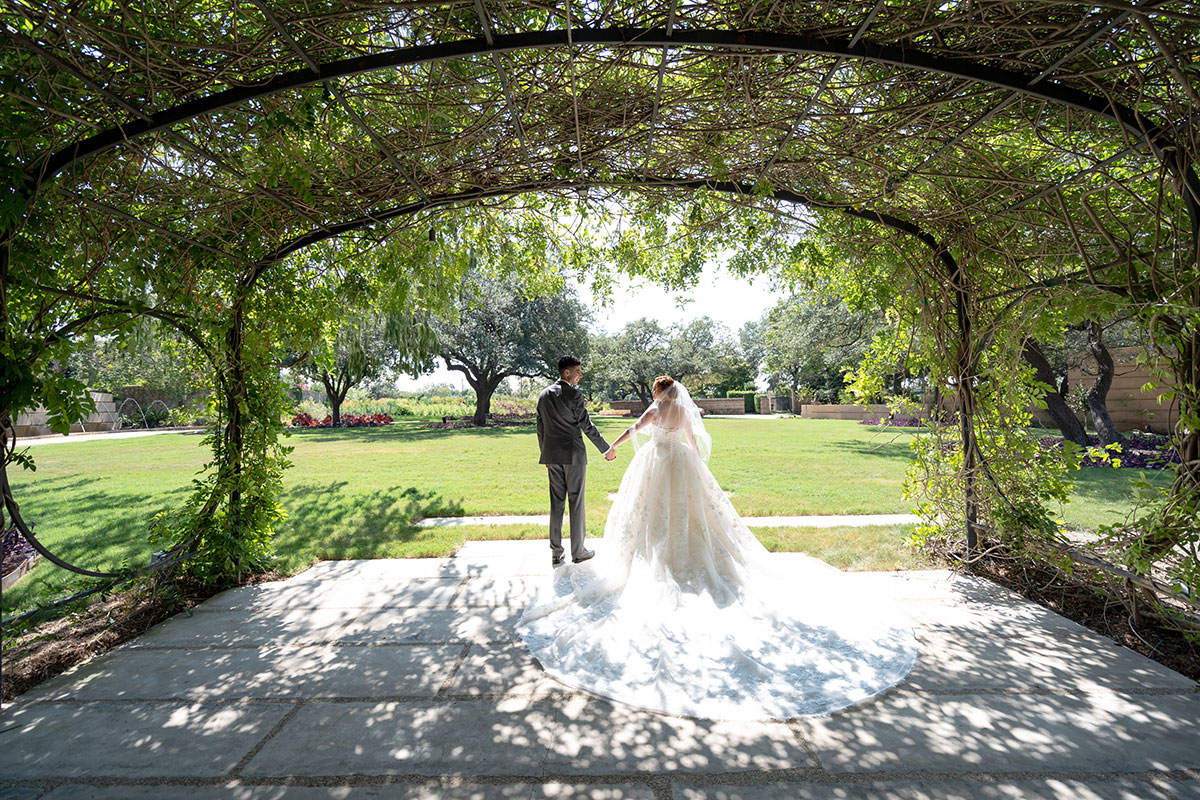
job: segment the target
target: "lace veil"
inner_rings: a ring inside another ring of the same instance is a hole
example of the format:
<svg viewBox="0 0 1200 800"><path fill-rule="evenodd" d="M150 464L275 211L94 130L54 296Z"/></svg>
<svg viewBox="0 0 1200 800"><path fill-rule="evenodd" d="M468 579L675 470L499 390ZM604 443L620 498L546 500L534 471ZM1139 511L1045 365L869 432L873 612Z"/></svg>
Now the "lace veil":
<svg viewBox="0 0 1200 800"><path fill-rule="evenodd" d="M695 443L697 452L702 460L707 463L711 455L712 441L705 428L700 410L682 383L675 381L662 392L661 399L656 399L633 426L631 438L635 451L649 443L652 436L651 420L667 431L668 435L680 437L686 445L691 443L687 435L689 428Z"/></svg>

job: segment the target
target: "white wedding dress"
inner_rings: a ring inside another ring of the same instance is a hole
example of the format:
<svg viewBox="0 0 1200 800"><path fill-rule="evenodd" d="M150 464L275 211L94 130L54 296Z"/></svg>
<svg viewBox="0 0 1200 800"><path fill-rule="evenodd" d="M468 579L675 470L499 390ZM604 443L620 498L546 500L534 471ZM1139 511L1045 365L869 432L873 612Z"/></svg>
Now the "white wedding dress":
<svg viewBox="0 0 1200 800"><path fill-rule="evenodd" d="M875 696L902 681L915 663L917 648L909 620L884 597L870 596L827 563L804 555L771 556L743 523L683 428L669 429L651 422L649 442L637 450L624 475L594 559L557 568L551 582L530 602L517 626L521 637L546 672L566 685L643 709L710 719L783 719L827 714Z"/></svg>

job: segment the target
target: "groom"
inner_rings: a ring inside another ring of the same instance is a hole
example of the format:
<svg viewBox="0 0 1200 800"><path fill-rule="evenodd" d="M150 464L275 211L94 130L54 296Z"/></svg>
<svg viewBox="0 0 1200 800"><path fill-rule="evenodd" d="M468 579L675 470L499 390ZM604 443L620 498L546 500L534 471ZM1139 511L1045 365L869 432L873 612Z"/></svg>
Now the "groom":
<svg viewBox="0 0 1200 800"><path fill-rule="evenodd" d="M564 503L569 497L570 507L570 535L572 560L576 563L592 558L595 551L584 549L585 523L584 501L587 454L581 431L605 454L605 459L611 461L617 456L588 417L584 396L576 387L583 376L579 358L568 355L558 359L559 379L540 393L537 406L537 432L540 451L539 462L548 468L551 507L549 529L553 567L564 564L564 549L562 545L562 527Z"/></svg>

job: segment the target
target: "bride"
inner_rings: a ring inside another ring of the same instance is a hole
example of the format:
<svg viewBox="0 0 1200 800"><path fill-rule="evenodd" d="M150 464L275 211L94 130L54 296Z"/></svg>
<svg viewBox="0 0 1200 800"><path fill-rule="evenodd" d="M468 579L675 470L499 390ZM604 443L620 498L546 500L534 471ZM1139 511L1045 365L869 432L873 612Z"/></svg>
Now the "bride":
<svg viewBox="0 0 1200 800"><path fill-rule="evenodd" d="M654 382L654 403L611 447L632 440L636 451L623 477L605 526L604 543L596 559L556 569L552 584L538 593L522 614L517 631L546 672L566 685L643 709L711 719L783 719L826 714L866 700L899 683L913 667L918 649L908 620L885 597L869 596L824 561L801 554L772 558L745 525L706 465L712 445L699 411L685 387L665 375Z"/></svg>

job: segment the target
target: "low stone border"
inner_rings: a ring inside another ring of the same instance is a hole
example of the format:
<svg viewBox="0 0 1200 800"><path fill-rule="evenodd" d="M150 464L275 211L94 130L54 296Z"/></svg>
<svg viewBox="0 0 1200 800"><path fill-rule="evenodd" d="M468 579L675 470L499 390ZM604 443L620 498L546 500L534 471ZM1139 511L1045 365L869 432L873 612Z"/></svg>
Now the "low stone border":
<svg viewBox="0 0 1200 800"><path fill-rule="evenodd" d="M31 571L41 559L40 553L33 553L11 570L3 575L2 581L0 581L0 591L7 591Z"/></svg>

